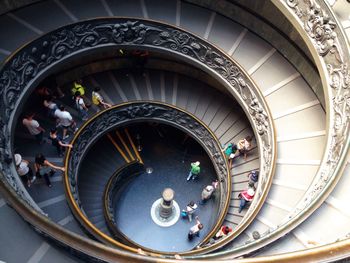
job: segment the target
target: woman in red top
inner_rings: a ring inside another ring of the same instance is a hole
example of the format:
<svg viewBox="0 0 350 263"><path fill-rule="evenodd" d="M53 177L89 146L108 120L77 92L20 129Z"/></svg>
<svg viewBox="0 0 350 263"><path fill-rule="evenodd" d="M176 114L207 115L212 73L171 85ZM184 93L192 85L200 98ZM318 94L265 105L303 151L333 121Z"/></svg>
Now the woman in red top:
<svg viewBox="0 0 350 263"><path fill-rule="evenodd" d="M248 189L241 192L238 196L240 198L240 202L239 213L244 209L247 204L247 203L252 201L255 194L255 188L253 184L249 184L249 185Z"/></svg>
<svg viewBox="0 0 350 263"><path fill-rule="evenodd" d="M232 228L231 228L227 226L222 226L215 236L214 239L216 240L228 235L231 231L232 233Z"/></svg>

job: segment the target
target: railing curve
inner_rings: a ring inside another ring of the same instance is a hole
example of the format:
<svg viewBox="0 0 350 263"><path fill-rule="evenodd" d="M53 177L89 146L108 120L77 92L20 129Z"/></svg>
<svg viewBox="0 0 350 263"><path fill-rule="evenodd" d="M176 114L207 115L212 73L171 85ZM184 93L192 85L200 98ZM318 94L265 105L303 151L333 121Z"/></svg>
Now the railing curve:
<svg viewBox="0 0 350 263"><path fill-rule="evenodd" d="M176 127L184 131L199 143L207 153L212 162L214 168L219 181L219 189L220 195L218 213L215 225L208 235L207 240L215 233L221 225L226 215L229 205L231 194L231 177L228 169L228 165L220 144L216 137L203 122L190 113L171 105L159 102L135 101L116 105L97 114L86 122L75 135L72 141L74 147L68 150L66 157L66 169L64 179L64 183L67 199L73 213L81 224L100 241L129 250L133 249L120 243L119 241L112 239L97 228L92 224L82 211L79 195L79 191L78 178L81 161L92 145L102 136L112 130L125 125L136 122L152 121L165 123ZM153 253L164 254L168 253L147 249Z"/></svg>
<svg viewBox="0 0 350 263"><path fill-rule="evenodd" d="M327 140L325 150L318 170L311 185L301 200L289 214L285 221L275 228L270 229L261 235L260 240L249 239L244 245L233 247L230 251L216 252L199 258L231 258L246 254L265 246L288 233L311 215L324 201L335 187L343 172L346 165L350 147L350 99L350 47L345 33L327 2L322 0L272 0L272 2L286 17L293 25L305 41L314 59L321 78L325 99L327 118L326 134ZM313 249L309 254L305 251L290 253L290 255L279 255L274 257L278 262L295 255L302 255L303 259L312 260L317 253L317 249ZM350 238L345 241L339 242L339 246L330 244L329 248L339 248L348 256L350 252ZM318 252L328 260L335 251L329 250L327 256L326 246L321 246Z"/></svg>
<svg viewBox="0 0 350 263"><path fill-rule="evenodd" d="M156 50L160 52L166 52L199 68L206 72L216 79L234 96L245 112L253 128L260 151L260 178L256 193L256 197L249 208L243 221L235 230L235 234L218 242L220 246L230 242L234 236L242 232L250 223L261 207L271 184L276 156L275 134L271 115L262 95L253 82L240 66L222 51L199 37L173 26L149 20L122 18L101 18L80 22L60 28L35 40L13 53L5 62L0 71L0 162L1 179L5 181L7 187L12 187L21 198L29 203L33 202L21 193L25 190L17 184L12 157L13 131L20 111L23 105L23 101L40 81L56 70L63 64L83 54L96 52L102 49L128 48Z"/></svg>
<svg viewBox="0 0 350 263"><path fill-rule="evenodd" d="M112 175L108 181L104 191L103 200L104 216L108 227L111 233L115 239L122 243L126 244L130 246L139 247L138 245L133 242L126 236L120 231L115 220L115 213L114 209L115 205L114 200L115 200L115 196L120 189L120 188L124 186L127 181L133 177L145 171L144 165L136 160L129 163L121 167Z"/></svg>

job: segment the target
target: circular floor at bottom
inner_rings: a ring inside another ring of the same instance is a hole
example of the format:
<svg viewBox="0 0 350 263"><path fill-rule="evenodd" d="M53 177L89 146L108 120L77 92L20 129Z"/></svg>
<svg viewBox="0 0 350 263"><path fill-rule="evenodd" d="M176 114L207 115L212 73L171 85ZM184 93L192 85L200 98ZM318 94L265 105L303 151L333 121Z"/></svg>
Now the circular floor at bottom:
<svg viewBox="0 0 350 263"><path fill-rule="evenodd" d="M120 230L133 241L144 247L160 251L175 252L187 251L193 249L209 232L214 224L216 219L218 198L216 196L203 205L199 204L202 189L216 178L215 171L209 158L205 152L196 142L191 139L187 140L184 144L181 143L184 138L184 134L174 128L162 125L156 128L142 129L135 127L131 130L138 130L141 135L141 142L143 147L141 154L146 167L152 167L154 171L150 174L145 173L136 177L123 189L117 202L115 217ZM175 200L179 204L180 209L184 209L188 203L192 200L198 204L198 208L194 216L198 215L201 222L204 226L199 238L195 237L192 241L188 241L187 236L189 230L195 223L195 219L191 222L187 219L180 218L177 223L170 227L161 227L154 223L151 217L150 212L153 202L160 198L163 190L168 187L172 188L175 192ZM199 160L201 163L201 175L195 180L186 181L189 170L190 163ZM164 137L159 137L159 130Z"/></svg>

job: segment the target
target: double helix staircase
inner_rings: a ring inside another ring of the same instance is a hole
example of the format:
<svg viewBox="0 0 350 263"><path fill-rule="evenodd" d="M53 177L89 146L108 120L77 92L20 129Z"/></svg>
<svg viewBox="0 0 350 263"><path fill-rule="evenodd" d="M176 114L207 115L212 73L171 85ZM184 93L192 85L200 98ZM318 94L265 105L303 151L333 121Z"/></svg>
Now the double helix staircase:
<svg viewBox="0 0 350 263"><path fill-rule="evenodd" d="M291 214L304 199L319 168L326 144L327 122L324 106L304 76L273 46L236 21L204 7L180 0L162 1L158 0L118 1L47 0L34 3L4 14L0 18L0 59L5 63L8 56L22 45L64 25L88 19L105 16L118 16L151 19L177 26L199 36L218 47L238 62L256 84L267 103L273 117L276 132L277 150L276 170L267 199L251 225L230 243L205 257L229 259L233 256L254 250L254 230L261 234L272 232L289 220ZM190 112L205 123L223 145L254 133L249 122L231 96L184 74L158 69L146 69L140 73L124 69L109 70L86 75L83 80L90 93L93 86L100 85L103 90L102 94L107 102L113 105L133 101L160 101ZM322 205L303 222L295 228L286 229L277 243L273 242L277 236L261 243L266 247L259 250L256 255L269 256L285 252L291 252L331 243L348 235L349 212L346 205L350 197L347 190L350 158L337 185ZM5 204L5 200L0 197L0 219L2 223L0 229L0 259L9 262L43 262L55 260L59 262L74 262L78 260L67 253L57 249L33 231ZM106 226L93 200L97 201L105 183L116 168L125 162L108 138L103 138L99 144L94 146L99 155L88 155L82 167L82 179L79 185L83 209L91 220L103 231L108 234ZM72 216L65 201L61 178L58 174L52 178L53 188L49 189L39 182L27 190L39 207L55 222L79 235L86 236ZM224 222L234 228L243 219L245 210L239 215L237 194L247 186L247 173L259 168L259 149L256 144L249 153L246 161L241 158L235 160L232 170L232 190L230 206ZM15 149L31 162L36 152L44 151L49 160L59 165L64 162L55 155L54 148L48 149L49 145L39 146L23 132L19 123L15 135ZM51 127L55 123L42 117L39 121L45 127ZM79 115L72 107L68 109L77 120ZM23 253L11 253L12 249L20 246ZM90 110L90 117L97 112L94 108ZM101 175L98 177L90 176L92 172ZM67 99L61 102L71 107ZM336 222L331 228L328 222Z"/></svg>
<svg viewBox="0 0 350 263"><path fill-rule="evenodd" d="M104 233L110 235L104 215L103 207L104 203L103 199L107 184L112 175L120 168L124 165L138 160L141 162L142 160L127 129L123 130L129 141L127 141L122 136L119 130L114 133L118 136L114 136L110 133L105 137L100 139L88 152L81 165L78 180L80 201L82 209L92 224L93 224ZM115 137L118 137L121 141L117 141Z"/></svg>

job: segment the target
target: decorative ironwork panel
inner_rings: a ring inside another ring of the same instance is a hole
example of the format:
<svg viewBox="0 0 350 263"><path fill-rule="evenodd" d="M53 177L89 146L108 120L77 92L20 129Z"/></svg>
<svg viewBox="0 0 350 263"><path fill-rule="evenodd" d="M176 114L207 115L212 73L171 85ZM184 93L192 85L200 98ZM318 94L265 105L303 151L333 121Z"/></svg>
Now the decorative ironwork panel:
<svg viewBox="0 0 350 263"><path fill-rule="evenodd" d="M317 64L320 75L323 80L323 88L326 100L326 110L328 119L327 142L326 148L318 171L314 179L309 188L301 200L280 225L269 229L261 235L258 241L251 238L243 245L233 246L229 250L211 254L210 257L224 256L229 257L242 255L267 245L278 238L286 234L303 221L316 209L321 205L327 196L335 186L342 173L342 169L346 164L350 143L350 72L349 68L350 60L350 52L345 35L325 1L319 0L272 0L277 7L286 15L306 41L310 43L314 53L314 58ZM312 253L308 259L312 261L314 253Z"/></svg>
<svg viewBox="0 0 350 263"><path fill-rule="evenodd" d="M167 123L187 132L201 144L208 154L211 159L220 182L220 188L223 193L222 198L229 194L227 190L227 182L228 168L226 164L225 158L218 141L210 131L200 122L185 112L164 104L148 102L135 102L125 104L120 106L116 106L103 112L88 122L78 134L74 141L74 145L73 149L69 151L69 156L67 167L67 172L70 182L70 188L71 192L76 199L76 203L80 204L76 184L78 178L80 162L86 151L99 138L110 130L131 122L140 121L157 121Z"/></svg>
<svg viewBox="0 0 350 263"><path fill-rule="evenodd" d="M323 63L323 73L327 81L327 85L324 89L328 98L327 111L329 118L328 142L326 151L319 170L311 188L307 193L303 200L291 214L289 218L294 217L315 201L322 191L330 186L337 176L337 171L341 165L347 153L350 138L349 134L350 112L350 73L349 69L350 57L345 38L339 38L342 34L341 30L336 23L332 14L325 3L321 1L309 0L305 1L291 0L286 0L284 2L291 12L295 14L297 21L303 28L318 55L318 59Z"/></svg>
<svg viewBox="0 0 350 263"><path fill-rule="evenodd" d="M75 55L81 55L83 51L88 52L102 47L121 48L146 48L158 49L164 52L172 52L173 55L191 59L192 63L198 64L208 72L212 73L224 83L236 98L246 112L257 134L256 138L260 147L261 155L260 180L256 195L258 197L265 195L271 182L273 167L275 143L272 120L263 99L258 90L244 72L228 56L205 41L186 32L156 22L118 18L97 19L69 25L43 36L24 47L13 55L4 65L0 73L0 126L1 130L0 137L0 169L6 176L7 181L14 187L19 195L20 191L9 168L10 164L4 161L12 155L10 136L17 106L22 103L21 98L33 89L32 84L35 80L44 76L49 68L53 68L67 59ZM249 210L248 215L258 205L256 197Z"/></svg>

